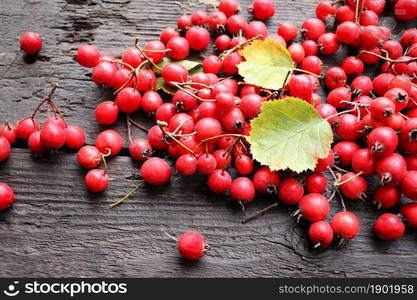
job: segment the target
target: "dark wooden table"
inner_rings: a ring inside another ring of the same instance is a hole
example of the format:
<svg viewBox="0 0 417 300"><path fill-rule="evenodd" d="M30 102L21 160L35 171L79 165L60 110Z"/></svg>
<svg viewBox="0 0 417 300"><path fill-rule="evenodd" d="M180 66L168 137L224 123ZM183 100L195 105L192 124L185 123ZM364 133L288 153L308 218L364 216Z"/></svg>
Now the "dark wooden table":
<svg viewBox="0 0 417 300"><path fill-rule="evenodd" d="M298 224L289 216L293 208L279 208L246 225L240 223L244 217L269 204L271 200L259 197L244 213L228 203L228 197L211 194L206 187L204 177L182 178L176 174L168 186L160 188L144 187L121 206L110 210L109 205L137 184L138 164L132 161L126 152L110 161L112 181L107 191L100 195L89 194L83 186L84 170L77 165L75 154L65 151L35 159L24 145L14 148L10 159L0 164L0 181L9 183L16 192L16 202L12 208L0 213L0 264L1 276L48 276L181 277L348 277L417 276L417 237L415 231L408 231L402 239L393 243L384 243L373 236L372 225L377 214L371 203L348 203L348 207L360 216L362 227L359 236L341 248L334 247L325 251L313 249L306 239L307 223ZM96 135L102 128L96 122L93 114L95 106L104 99L111 99L111 92L92 84L89 71L74 62L74 53L81 43L94 43L102 52L118 56L123 49L133 45L133 39L138 36L143 42L158 38L158 33L166 26L175 26L177 17L186 11L171 0L154 1L138 0L2 0L0 4L0 33L1 37L0 60L0 120L8 119L14 122L30 113L38 101L45 96L53 83L60 84L56 99L70 122L81 126L88 132L88 143L93 143ZM192 263L180 259L175 244L163 232L175 235L193 229L204 234L212 248L200 262ZM290 20L299 25L307 16L314 16L315 0L301 1L279 1L277 13L274 19L268 22L270 30L275 32L278 21ZM44 40L44 47L37 61L25 59L18 53L18 36L27 29L39 32ZM147 126L151 123L147 117L139 114L134 118ZM117 129L126 137L124 122L111 126ZM416 26L415 22L410 24L399 24L393 31L397 33L406 26ZM339 57L330 57L326 62L334 63ZM341 209L337 203L332 203L334 211ZM241 1L243 8L248 6L249 0ZM205 7L197 1L192 1L198 7Z"/></svg>

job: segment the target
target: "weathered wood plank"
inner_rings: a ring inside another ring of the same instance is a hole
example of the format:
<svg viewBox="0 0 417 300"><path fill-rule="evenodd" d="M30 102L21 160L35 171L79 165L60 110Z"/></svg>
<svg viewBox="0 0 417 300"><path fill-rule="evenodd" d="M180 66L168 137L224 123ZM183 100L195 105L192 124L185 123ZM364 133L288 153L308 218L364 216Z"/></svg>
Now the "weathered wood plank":
<svg viewBox="0 0 417 300"><path fill-rule="evenodd" d="M14 149L11 159L0 164L0 181L8 182L16 191L16 203L12 209L0 213L0 267L3 276L70 276L213 277L338 276L416 276L415 260L416 234L410 230L399 242L388 244L375 239L371 230L376 210L368 203L348 203L349 208L357 212L363 224L360 236L340 249L334 248L326 251L314 250L306 240L306 224L297 225L289 216L293 208L280 208L246 225L239 224L243 217L268 204L271 200L259 198L244 214L236 207L227 204L228 197L210 194L204 184L205 178L201 176L185 179L176 175L169 186L157 189L146 186L119 208L109 209L108 205L136 185L134 175L138 173L137 164L122 155L111 160L111 186L103 195L90 195L83 187L84 170L77 166L74 154L60 153L39 159L33 159L28 150ZM73 56L80 43L92 42L104 52L118 56L138 35L144 42L156 38L160 29L168 25L174 26L178 15L183 12L172 0L156 1L103 0L31 1L2 0L0 6L2 46L0 50L0 102L1 106L0 119L15 121L30 113L38 101L46 94L53 83L58 82L61 87L57 95L57 101L70 120L86 129L91 144L101 128L94 120L93 111L101 99L111 97L111 92L95 86L89 79L89 71L73 62ZM179 259L174 243L165 236L164 231L177 235L186 230L196 230L205 234L212 249L201 262L191 263ZM271 32L275 31L278 20L292 20L299 26L305 17L314 15L315 0L302 1L277 1L279 9L276 17L268 22ZM16 58L17 39L21 32L30 29L40 32L44 38L45 45L39 60L28 64L19 54ZM123 121L111 127L125 133ZM330 64L340 59L341 55L325 59ZM145 116L139 115L135 118L148 124ZM249 0L241 1L243 8L248 6ZM339 204L333 203L334 211Z"/></svg>

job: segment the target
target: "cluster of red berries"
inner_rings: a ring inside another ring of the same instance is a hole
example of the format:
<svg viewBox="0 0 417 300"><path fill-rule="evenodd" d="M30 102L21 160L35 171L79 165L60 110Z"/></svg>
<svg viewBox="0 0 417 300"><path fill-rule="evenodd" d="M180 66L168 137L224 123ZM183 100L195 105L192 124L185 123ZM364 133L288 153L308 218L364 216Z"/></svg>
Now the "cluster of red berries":
<svg viewBox="0 0 417 300"><path fill-rule="evenodd" d="M10 155L12 146L19 140L25 141L34 155L40 155L48 151L55 151L63 147L72 150L77 150L85 144L85 135L84 130L77 126L73 125L68 125L62 113L52 100L58 86L55 85L47 97L40 101L31 115L22 119L15 125L7 121L0 125L0 162L6 160ZM6 209L12 205L14 200L14 192L6 183L0 183L0 210ZM41 124L36 116L43 106L47 105L48 118Z"/></svg>
<svg viewBox="0 0 417 300"><path fill-rule="evenodd" d="M380 184L373 193L373 198L378 208L395 209L400 203L401 195L417 202L417 113L417 29L413 28L404 31L399 41L392 39L391 30L384 26L379 26L379 16L384 10L386 1L361 1L357 0L338 7L332 1L321 1L316 8L317 17L323 21L335 17L338 24L334 33L328 33L332 38L328 44L323 44L318 40L320 50L331 48L330 54L336 52L341 43L358 50L358 55L345 58L340 67L331 67L325 72L324 83L330 91L325 104L320 104L315 107L322 117L327 119L340 140L333 146L332 153L338 172L332 172L337 190L346 198L353 201L365 198L368 187L365 177L377 174ZM405 232L404 220L411 227L417 227L417 203L412 202L401 206L400 215L385 213L378 217L374 226L375 233L384 240L394 240L400 238ZM394 6L395 17L401 20L411 20L417 18L417 1L397 0ZM323 246L323 242L317 238L327 226L330 237L330 226L312 224L309 233L311 239ZM374 65L380 63L380 74L374 78L363 75L365 65ZM302 65L314 73L314 68L304 58Z"/></svg>
<svg viewBox="0 0 417 300"><path fill-rule="evenodd" d="M16 126L7 121L0 125L0 162L6 160L10 155L11 151L11 147L15 144L18 139L26 142L29 148L35 156L39 156L48 151L55 151L63 147L72 150L77 150L85 144L86 137L84 130L77 126L68 124L65 120L64 116L52 99L55 93L57 85L55 85L47 97L40 101L30 116L24 118L17 122ZM14 200L13 190L7 185L2 183L2 187L0 195L0 210L10 207ZM47 107L48 116L42 125L37 116L37 114L45 104Z"/></svg>
<svg viewBox="0 0 417 300"><path fill-rule="evenodd" d="M102 124L112 124L117 120L119 113L132 114L140 109L156 117L156 125L148 130L148 139L130 139L130 154L135 160L142 161L141 174L145 182L152 185L162 185L168 182L172 173L171 168L164 160L151 156L154 150L166 151L176 160L175 167L180 174L188 176L198 173L208 176L207 185L213 193L229 193L231 199L243 205L251 202L257 193L265 195L277 195L279 201L287 205L298 205L297 215L312 223L309 230L309 237L316 246L327 247L337 235L343 240L351 239L359 233L360 224L355 214L344 210L336 214L328 224L324 220L330 212L329 199L322 195L329 187L323 172L330 170L335 177L334 192L352 200L362 199L369 188L363 176L378 174L382 185L375 191L375 200L381 208L392 208L398 204L401 193L413 200L417 200L416 161L417 128L412 114L416 114L417 29L409 29L403 34L400 42L391 39L391 29L379 25L379 16L385 9L385 1L349 1L344 5L329 1L322 1L317 5L316 18L307 18L299 29L291 22L280 23L276 33L268 35L267 27L262 21L273 16L275 12L274 0L255 0L250 8L256 20L249 22L239 14L240 6L238 0L221 0L217 10L209 14L201 10L178 17L177 29L168 27L161 32L160 39L146 43L143 48L137 44L123 53L121 60L100 53L93 45L83 45L78 49L76 59L84 67L93 67L92 78L95 83L106 85L116 90L116 99L98 104L95 112L97 121ZM247 84L240 86L236 79L229 77L238 74L237 65L245 60L237 51L255 39L263 39L269 37L287 47L294 62L300 66L298 74L292 75L286 87L278 94L282 98L288 95L301 98L313 105L322 117L329 121L341 141L336 143L327 158L320 160L313 174L298 174L271 171L268 167L256 168L245 137L250 133L250 121L260 113L263 101L275 98L278 93ZM324 74L324 84L330 90L326 104L321 104L321 98L317 93L323 68L319 54L328 55L336 53L343 43L357 50L359 55L347 57L340 67L331 67ZM214 43L219 54L206 56L202 63L203 72L191 73L178 61L187 58L192 50L201 52L210 45L210 31L217 34ZM382 239L399 238L404 233L397 228L405 225L395 214L383 214L376 223L375 230ZM415 10L403 7L415 7L415 1L399 0L394 5L395 16L401 20L415 19ZM156 90L158 73L168 85L176 89L170 102L164 102ZM408 204L400 210L411 226L417 222L417 204ZM363 75L365 64L375 64L381 61L381 74L373 79ZM99 152L104 153L111 147L111 141L116 140L121 144L120 135L106 131L109 136L104 152L96 144L94 160L99 163ZM336 18L336 32L326 31L329 18ZM233 165L239 176L234 179L228 168ZM170 63L158 66L166 57L171 58ZM361 139L366 140L367 148L361 148ZM352 173L341 168L352 168ZM407 152L407 158L400 154Z"/></svg>
<svg viewBox="0 0 417 300"><path fill-rule="evenodd" d="M146 183L153 185L164 185L169 181L172 173L171 168L167 162L157 157L151 157L155 150L160 151L167 150L172 157L177 159L175 166L178 172L187 177L197 172L209 176L208 185L213 192L222 193L230 190L232 199L242 202L251 202L255 195L255 186L250 178L242 177L233 180L227 169L234 157L236 170L242 175L250 175L254 169L254 163L248 152L248 145L244 137L250 131L249 120L259 115L263 98L260 94L260 89L249 85L243 87L238 95L239 88L236 80L231 78L219 78L219 74L233 75L237 73L237 64L243 61L242 57L235 51L247 44L250 39L268 36L265 24L260 21L253 21L248 24L242 16L237 14L240 8L238 1L220 1L218 10L208 15L202 10L194 11L191 16L181 16L178 20L178 30L168 27L161 32L160 39L148 42L142 47L135 42L135 46L124 51L120 60L108 55L102 55L93 45L83 45L77 50L76 61L83 66L93 68L92 79L96 84L102 84L114 89L116 96L114 101L104 101L97 106L95 112L96 119L100 124L109 125L115 123L120 113L130 115L140 109L156 117L157 124L148 130L148 139L130 139L129 151L133 159L144 162L141 168L141 176ZM108 179L106 174L95 169L103 159L103 155L110 156L117 155L123 144L120 134L112 130L106 130L98 135L95 146L85 146L78 152L78 161L82 167L91 168L94 175L86 184L89 191L98 192L107 188ZM223 53L219 56L213 55L205 58L202 65L204 71L192 74L180 63L175 62L189 56L191 50L200 51L206 49L210 43L210 34L208 29L216 33L222 33L216 40L217 49ZM275 12L275 5L273 1L258 0L253 2L252 9L253 14L257 19L264 20L273 16ZM157 83L157 74L161 75L166 84L177 89L170 102L164 103L159 93L155 91ZM158 66L166 56L172 61L162 67ZM138 125L128 117L128 129L132 125ZM226 32L237 36L231 39Z"/></svg>

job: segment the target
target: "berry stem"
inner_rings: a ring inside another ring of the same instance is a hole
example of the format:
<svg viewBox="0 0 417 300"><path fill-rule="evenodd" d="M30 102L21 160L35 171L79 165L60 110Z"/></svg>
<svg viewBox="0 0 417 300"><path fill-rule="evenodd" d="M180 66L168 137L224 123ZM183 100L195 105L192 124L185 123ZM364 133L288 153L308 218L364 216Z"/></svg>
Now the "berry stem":
<svg viewBox="0 0 417 300"><path fill-rule="evenodd" d="M137 73L144 65L148 63L148 61L145 61L141 63L136 69L129 65L130 64L125 63L123 63L131 68L131 73L129 77L124 84L120 87L113 93L114 95L118 93L128 85L130 81L134 78L136 78L137 74ZM134 82L135 86L136 84L136 79Z"/></svg>
<svg viewBox="0 0 417 300"><path fill-rule="evenodd" d="M241 144L244 149L244 150L247 154L249 151L247 147L242 140L243 139L239 139L239 143Z"/></svg>
<svg viewBox="0 0 417 300"><path fill-rule="evenodd" d="M327 169L332 176L335 181L338 181L338 179L336 175L330 166L328 166Z"/></svg>
<svg viewBox="0 0 417 300"><path fill-rule="evenodd" d="M234 142L226 149L226 157L223 164L222 168L223 170L226 169L227 160L228 160L230 156L231 158L231 154L234 149L239 141L241 140L241 137L237 137L239 138L236 138Z"/></svg>
<svg viewBox="0 0 417 300"><path fill-rule="evenodd" d="M361 1L357 0L356 2L355 13L355 22L358 26L359 24L359 2Z"/></svg>
<svg viewBox="0 0 417 300"><path fill-rule="evenodd" d="M153 60L148 57L140 46L139 43L139 38L136 38L135 41L135 46L141 53L144 58L149 62L157 69L160 71L163 69L161 68L157 65L157 64L153 62Z"/></svg>
<svg viewBox="0 0 417 300"><path fill-rule="evenodd" d="M139 124L133 120L132 120L130 116L129 117L129 122L134 126L138 128L147 133L149 132L149 129Z"/></svg>
<svg viewBox="0 0 417 300"><path fill-rule="evenodd" d="M341 172L347 173L348 171L336 165L332 166L337 170Z"/></svg>
<svg viewBox="0 0 417 300"><path fill-rule="evenodd" d="M101 156L101 160L103 163L105 172L109 171L108 170L108 166L106 160L106 155L101 153L100 156Z"/></svg>
<svg viewBox="0 0 417 300"><path fill-rule="evenodd" d="M327 120L328 120L340 115L341 115L352 112L356 111L356 108L352 108L354 109L347 110L340 112L337 113L330 116L324 119Z"/></svg>
<svg viewBox="0 0 417 300"><path fill-rule="evenodd" d="M339 198L342 208L343 212L344 211L348 210L346 209L346 205L344 201L343 196L338 188L337 190L336 188L337 195L338 193Z"/></svg>
<svg viewBox="0 0 417 300"><path fill-rule="evenodd" d="M163 50L144 50L144 52L149 53L164 53L172 51L172 49L165 49Z"/></svg>
<svg viewBox="0 0 417 300"><path fill-rule="evenodd" d="M204 83L200 83L194 82L196 83L190 82L184 82L182 83L176 83L180 86L186 86L188 87L192 85L204 87L203 88L211 89L213 87L203 84Z"/></svg>
<svg viewBox="0 0 417 300"><path fill-rule="evenodd" d="M52 100L53 96L54 97L57 87L58 89L58 84L55 83L52 88L50 92L47 97L47 99Z"/></svg>
<svg viewBox="0 0 417 300"><path fill-rule="evenodd" d="M192 153L196 153L195 152L201 145L210 141L213 140L224 137L234 137L245 138L246 136L239 134L223 134L215 136L202 140L198 145L197 145L195 149Z"/></svg>
<svg viewBox="0 0 417 300"><path fill-rule="evenodd" d="M166 133L167 135L177 143L185 149L191 153L194 153L194 151L192 150L187 146L180 141L174 136L171 133L167 132Z"/></svg>
<svg viewBox="0 0 417 300"><path fill-rule="evenodd" d="M65 119L64 115L61 111L51 99L48 99L48 102L51 106L55 114L56 111L60 116L60 117L63 121L65 124L66 127L67 125L67 123Z"/></svg>
<svg viewBox="0 0 417 300"><path fill-rule="evenodd" d="M241 43L240 43L234 47L223 52L218 56L220 57L218 58L223 59L229 55L242 47L248 45L246 44L250 44L253 41L258 39L262 36L260 35L258 35L254 37L249 39L248 40Z"/></svg>
<svg viewBox="0 0 417 300"><path fill-rule="evenodd" d="M47 102L49 106L50 106L54 113L55 117L56 117L57 112L60 116L60 117L65 124L66 127L67 125L67 123L63 114L53 101L52 98L54 97L57 87L58 89L58 84L54 84L52 88L47 97L40 101L34 110L31 116L29 117L33 120L35 117L37 113L43 105L43 104Z"/></svg>
<svg viewBox="0 0 417 300"><path fill-rule="evenodd" d="M390 63L391 64L395 64L402 63L407 64L412 62L417 61L417 57L413 57L408 59L403 59L395 60L388 57L385 57L383 56L370 51L365 50L361 50L359 54L363 54L362 53L373 55Z"/></svg>
<svg viewBox="0 0 417 300"><path fill-rule="evenodd" d="M27 117L29 118L34 119L37 113L42 106L47 100L48 99L44 99L38 103L33 112L31 116Z"/></svg>
<svg viewBox="0 0 417 300"><path fill-rule="evenodd" d="M172 133L171 132L172 136L177 137L181 137L179 138L184 137L192 136L197 134L197 132L193 131L195 132L193 132L186 134L180 134Z"/></svg>
<svg viewBox="0 0 417 300"><path fill-rule="evenodd" d="M360 171L360 172L349 178L343 181L335 182L334 185L336 187L338 187L358 177L362 175L363 173L363 171Z"/></svg>
<svg viewBox="0 0 417 300"><path fill-rule="evenodd" d="M106 173L109 170L108 165L106 159L107 156L108 158L111 154L111 149L109 148L107 148L107 152L105 154L101 153L100 154L101 160L103 163L105 171Z"/></svg>
<svg viewBox="0 0 417 300"><path fill-rule="evenodd" d="M101 61L104 61L114 63L120 64L128 67L132 71L135 69L129 64L120 60L114 60L103 58L105 59L101 59Z"/></svg>
<svg viewBox="0 0 417 300"><path fill-rule="evenodd" d="M312 72L305 70L297 68L294 68L294 72L295 71L307 74L314 76L318 78L322 78L322 76ZM286 83L286 80L285 81Z"/></svg>
<svg viewBox="0 0 417 300"><path fill-rule="evenodd" d="M244 219L244 220L240 223L245 224L259 217L264 214L268 211L275 207L276 207L280 204L277 202L274 203L258 211L252 215Z"/></svg>
<svg viewBox="0 0 417 300"><path fill-rule="evenodd" d="M112 208L120 204L127 199L132 195L141 187L144 185L144 182L142 181L133 189L123 197L119 199L119 200L115 202L110 205L110 208Z"/></svg>
<svg viewBox="0 0 417 300"><path fill-rule="evenodd" d="M337 191L336 190L335 188L333 191L333 192L329 198L328 201L331 202L335 196Z"/></svg>
<svg viewBox="0 0 417 300"><path fill-rule="evenodd" d="M157 125L160 127L161 131L166 138L166 136L173 140L182 147L188 151L192 154L195 152L192 150L187 146L180 141L173 135L169 132L167 132L164 128L164 127L166 124L165 122L157 121Z"/></svg>
<svg viewBox="0 0 417 300"><path fill-rule="evenodd" d="M340 102L343 103L359 107L366 108L364 107L369 107L370 105L371 104L359 103L350 101L344 100Z"/></svg>
<svg viewBox="0 0 417 300"><path fill-rule="evenodd" d="M177 135L177 133L181 128L184 125L192 119L190 118L192 117L188 118L182 121L177 127L171 134L176 135Z"/></svg>
<svg viewBox="0 0 417 300"><path fill-rule="evenodd" d="M185 89L179 84L181 83L170 81L172 82L168 82L173 85L188 95L193 97L200 101L205 102L212 102L217 101L214 99L204 99L192 93L191 93Z"/></svg>
<svg viewBox="0 0 417 300"><path fill-rule="evenodd" d="M127 113L126 118L126 122L127 130L128 138L130 142L131 144L133 140L132 139L131 130L131 126L132 126L130 121L130 117Z"/></svg>
<svg viewBox="0 0 417 300"><path fill-rule="evenodd" d="M411 51L417 48L417 45L415 44L414 44L410 47L406 47L408 48L404 51L404 55L406 55Z"/></svg>
<svg viewBox="0 0 417 300"><path fill-rule="evenodd" d="M178 239L168 233L164 231L165 235L169 237L171 239L177 242L178 240Z"/></svg>
<svg viewBox="0 0 417 300"><path fill-rule="evenodd" d="M399 114L407 120L408 120L409 118L411 118L406 115L400 112L398 112Z"/></svg>

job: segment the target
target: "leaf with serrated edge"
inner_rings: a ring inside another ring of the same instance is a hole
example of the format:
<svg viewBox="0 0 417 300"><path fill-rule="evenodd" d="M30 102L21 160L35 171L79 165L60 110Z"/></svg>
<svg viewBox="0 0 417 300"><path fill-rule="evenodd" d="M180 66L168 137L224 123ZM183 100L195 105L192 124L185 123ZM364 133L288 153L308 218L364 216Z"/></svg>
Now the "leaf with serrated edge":
<svg viewBox="0 0 417 300"><path fill-rule="evenodd" d="M265 88L277 90L285 86L295 68L294 63L288 50L282 45L273 39L269 38L262 40L256 40L239 51L239 52L246 60L238 65L239 73L244 79L245 82L251 84Z"/></svg>
<svg viewBox="0 0 417 300"><path fill-rule="evenodd" d="M251 130L250 135L247 139L251 145L251 152L254 158L263 165L269 166L271 170L283 170L288 169L298 172L315 169L318 159L327 157L333 140L333 135L332 130L328 122L319 115L312 105L299 98L288 97L281 100L263 102L261 115L251 121Z"/></svg>

